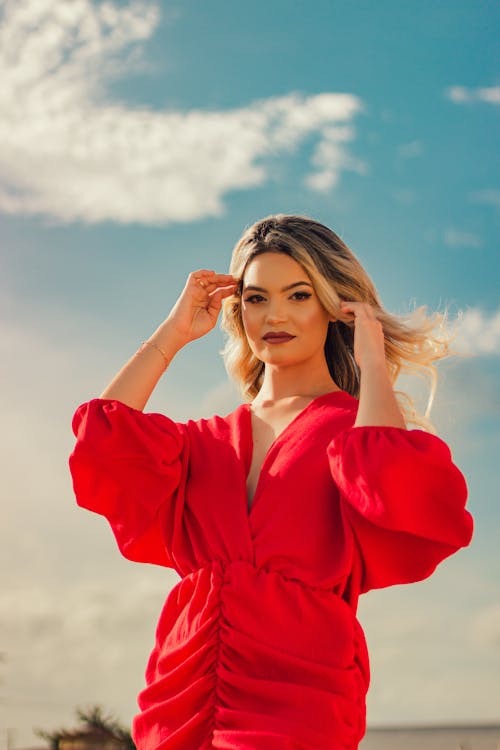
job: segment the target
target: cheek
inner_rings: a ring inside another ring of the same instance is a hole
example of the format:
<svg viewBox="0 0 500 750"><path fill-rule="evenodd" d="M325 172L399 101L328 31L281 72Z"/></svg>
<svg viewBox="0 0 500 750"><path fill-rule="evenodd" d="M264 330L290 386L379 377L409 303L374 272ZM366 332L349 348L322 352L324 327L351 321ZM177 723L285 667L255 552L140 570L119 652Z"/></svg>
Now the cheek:
<svg viewBox="0 0 500 750"><path fill-rule="evenodd" d="M251 341L254 336L253 331L255 327L252 323L251 319L247 314L242 314L242 318L243 328L248 341Z"/></svg>
<svg viewBox="0 0 500 750"><path fill-rule="evenodd" d="M321 326L324 322L325 316L322 310L316 307L308 307L304 306L300 311L302 320L305 325L309 325L312 327L316 327Z"/></svg>
<svg viewBox="0 0 500 750"><path fill-rule="evenodd" d="M314 338L323 340L326 335L328 326L328 316L323 309L309 310L303 320L304 327L308 328L314 336Z"/></svg>
<svg viewBox="0 0 500 750"><path fill-rule="evenodd" d="M257 311L253 309L248 307L242 308L242 319L243 325L246 331L251 332L256 325L258 321L258 316Z"/></svg>

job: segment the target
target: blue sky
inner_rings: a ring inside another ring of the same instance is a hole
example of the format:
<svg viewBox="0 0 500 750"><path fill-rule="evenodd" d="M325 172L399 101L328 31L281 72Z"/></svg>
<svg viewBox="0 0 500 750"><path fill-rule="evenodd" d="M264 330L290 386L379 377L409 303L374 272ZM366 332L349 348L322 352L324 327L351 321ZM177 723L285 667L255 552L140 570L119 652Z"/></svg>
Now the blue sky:
<svg viewBox="0 0 500 750"><path fill-rule="evenodd" d="M100 3L89 0L5 0L0 5L0 181L2 381L2 492L6 521L0 553L2 575L0 729L16 728L19 743L32 741L31 726L53 727L72 723L74 706L100 701L126 722L133 713L160 606L177 577L173 572L131 564L120 557L104 521L75 508L66 462L73 440L69 425L75 406L99 394L122 364L167 315L191 270L206 267L226 272L232 248L247 224L275 212L308 214L332 227L350 245L372 277L387 309L400 314L420 305L461 316L459 343L464 356L443 363L432 419L469 483L469 506L477 524L473 544L441 565L430 580L367 594L358 612L366 633L372 661L372 683L368 697L368 724L498 719L500 655L500 563L497 549L500 520L498 497L500 330L498 237L500 204L498 129L500 81L495 45L500 11L494 2L286 2L241 4L222 1ZM227 379L219 352L224 338L218 329L179 353L147 406L180 420L230 411L240 400Z"/></svg>

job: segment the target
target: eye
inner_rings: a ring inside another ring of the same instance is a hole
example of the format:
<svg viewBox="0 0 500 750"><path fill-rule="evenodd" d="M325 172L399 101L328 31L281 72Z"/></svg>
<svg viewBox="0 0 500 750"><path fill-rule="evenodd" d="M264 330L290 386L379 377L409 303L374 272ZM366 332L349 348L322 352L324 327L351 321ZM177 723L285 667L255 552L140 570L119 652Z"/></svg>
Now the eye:
<svg viewBox="0 0 500 750"><path fill-rule="evenodd" d="M311 297L311 294L307 292L303 292L299 291L297 292L295 292L292 296L292 298L299 296L298 298L302 300Z"/></svg>
<svg viewBox="0 0 500 750"><path fill-rule="evenodd" d="M245 298L245 302L250 302L251 304L255 304L256 300L259 299L263 299L262 295L257 294L253 294Z"/></svg>

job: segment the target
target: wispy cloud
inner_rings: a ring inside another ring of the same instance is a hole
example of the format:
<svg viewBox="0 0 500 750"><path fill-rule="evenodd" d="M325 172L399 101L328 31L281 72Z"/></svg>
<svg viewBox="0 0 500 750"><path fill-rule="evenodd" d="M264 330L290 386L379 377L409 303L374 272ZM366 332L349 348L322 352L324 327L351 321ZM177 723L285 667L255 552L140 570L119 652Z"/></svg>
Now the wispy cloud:
<svg viewBox="0 0 500 750"><path fill-rule="evenodd" d="M148 575L128 572L126 581L110 583L106 580L113 565L111 558L102 565L107 570L103 582L90 584L78 581L71 586L47 588L43 585L3 589L0 607L3 641L8 647L4 673L1 717L3 725L23 727L23 742L30 742L27 725L51 730L56 726L74 724L74 706L100 702L127 724L135 712L135 696L144 683L143 673L148 653L154 645L154 626L167 592L179 579L172 571L149 569ZM116 682L116 674L120 674L120 687ZM24 657L27 652L32 656L29 661Z"/></svg>
<svg viewBox="0 0 500 750"><path fill-rule="evenodd" d="M471 354L500 354L500 309L489 313L485 312L478 308L469 308L462 314L459 328L460 332L454 342L453 347Z"/></svg>
<svg viewBox="0 0 500 750"><path fill-rule="evenodd" d="M450 247L468 247L479 248L482 244L481 238L477 235L473 233L464 231L452 227L445 230L443 239L446 245Z"/></svg>
<svg viewBox="0 0 500 750"><path fill-rule="evenodd" d="M455 103L460 104L468 104L476 102L482 102L495 105L500 104L500 86L487 87L469 88L462 86L453 86L446 89L445 93L446 97Z"/></svg>
<svg viewBox="0 0 500 750"><path fill-rule="evenodd" d="M491 205L500 211L500 190L496 189L486 189L477 191L471 193L469 197L472 202L477 203L488 205Z"/></svg>
<svg viewBox="0 0 500 750"><path fill-rule="evenodd" d="M89 0L40 2L36 0L5 0L0 31L0 160L2 176L0 183L0 212L41 215L57 223L114 221L159 224L189 221L225 213L223 199L227 192L259 187L269 178L265 159L294 152L306 136L317 133L318 143L312 157L313 170L304 180L311 190L326 191L336 186L344 169L365 173L366 165L348 153L347 145L356 136L351 122L363 108L360 98L346 93L323 93L307 97L297 92L255 101L244 107L221 111L161 111L106 101L106 82L146 64L141 44L152 35L160 20L160 4L134 1L125 6L109 1L96 6Z"/></svg>
<svg viewBox="0 0 500 750"><path fill-rule="evenodd" d="M327 124L321 131L321 139L314 152L311 160L313 165L318 167L318 171L309 175L304 181L305 185L314 191L327 192L337 185L342 169L354 171L364 175L369 171L366 163L359 159L352 156L343 145L354 139L354 129L349 126L332 126Z"/></svg>
<svg viewBox="0 0 500 750"><path fill-rule="evenodd" d="M482 645L486 650L495 649L500 647L500 603L493 603L482 608L473 617L471 625L471 641Z"/></svg>
<svg viewBox="0 0 500 750"><path fill-rule="evenodd" d="M471 560L464 561L463 556L471 553L467 550L441 564L431 578L410 586L398 586L371 592L360 599L359 618L365 632L370 652L372 681L368 697L368 716L376 715L379 722L393 723L395 716L405 717L405 721L458 716L457 706L463 706L467 712L495 710L493 698L487 707L487 685L496 690L496 659L490 658L498 637L498 608L490 604L496 600L498 589L493 575L482 576L482 567L471 571ZM461 597L452 593L455 580L462 581ZM438 664L439 682L428 679L436 670ZM463 607L465 592L474 605ZM403 679L409 694L402 696L400 688ZM483 634L486 642L479 642Z"/></svg>

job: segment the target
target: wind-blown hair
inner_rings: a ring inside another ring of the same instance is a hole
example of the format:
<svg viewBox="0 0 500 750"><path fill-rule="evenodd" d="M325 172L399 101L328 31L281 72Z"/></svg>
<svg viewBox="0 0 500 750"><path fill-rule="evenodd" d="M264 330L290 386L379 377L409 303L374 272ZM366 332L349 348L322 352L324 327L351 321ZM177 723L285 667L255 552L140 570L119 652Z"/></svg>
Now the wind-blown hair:
<svg viewBox="0 0 500 750"><path fill-rule="evenodd" d="M419 414L412 398L403 391L394 391L406 424L412 423L432 433L437 432L429 417L437 385L437 370L433 362L453 354L449 344L457 334L450 335L447 330L447 311L429 316L425 314L426 306L421 306L408 315L394 315L385 310L372 281L353 252L334 231L309 217L298 215L275 214L260 220L247 228L233 249L229 272L239 279L237 292L223 301L221 326L228 336L221 352L227 372L237 383L244 398L251 401L260 390L266 365L254 355L248 343L242 320L241 297L244 273L248 265L256 256L266 252L284 253L299 263L308 275L321 304L336 321L329 322L324 350L330 376L341 389L358 399L360 390L360 370L354 358L354 321L347 318L340 308L341 299L364 302L371 304L383 330L386 364L393 387L400 373L406 372L431 380L431 391L424 416ZM435 328L442 334L437 337Z"/></svg>

